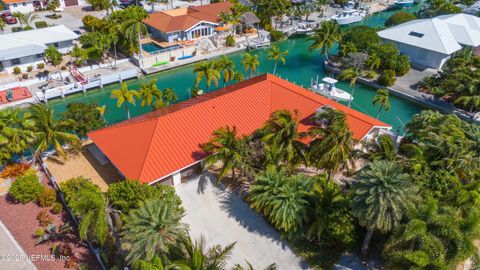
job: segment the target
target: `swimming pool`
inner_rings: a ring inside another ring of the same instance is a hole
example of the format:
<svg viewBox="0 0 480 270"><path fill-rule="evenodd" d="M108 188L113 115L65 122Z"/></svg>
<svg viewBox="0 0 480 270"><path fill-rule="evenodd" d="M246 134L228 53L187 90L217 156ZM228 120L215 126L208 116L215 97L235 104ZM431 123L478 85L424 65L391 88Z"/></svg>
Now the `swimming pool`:
<svg viewBox="0 0 480 270"><path fill-rule="evenodd" d="M181 47L180 45L176 44L171 46L165 47L163 47L158 44L154 42L150 42L148 43L142 44L142 49L150 54L156 54L161 52L173 50Z"/></svg>

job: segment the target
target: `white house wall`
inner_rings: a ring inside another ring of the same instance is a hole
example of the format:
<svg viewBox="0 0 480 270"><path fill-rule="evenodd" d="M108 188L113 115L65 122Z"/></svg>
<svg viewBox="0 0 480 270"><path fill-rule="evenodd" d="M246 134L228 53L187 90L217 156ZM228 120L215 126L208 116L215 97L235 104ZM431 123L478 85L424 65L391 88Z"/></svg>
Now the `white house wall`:
<svg viewBox="0 0 480 270"><path fill-rule="evenodd" d="M9 4L7 5L7 9L10 10L11 13L18 12L23 13L34 12L35 10L34 5L33 7L33 2L25 2L21 3L17 3Z"/></svg>
<svg viewBox="0 0 480 270"><path fill-rule="evenodd" d="M437 69L441 69L443 65L450 57L450 55L448 55L428 50L410 45L389 40L384 40L385 42L392 43L399 49L402 54L407 55L410 59L411 63L415 65L415 64L422 67L427 67Z"/></svg>

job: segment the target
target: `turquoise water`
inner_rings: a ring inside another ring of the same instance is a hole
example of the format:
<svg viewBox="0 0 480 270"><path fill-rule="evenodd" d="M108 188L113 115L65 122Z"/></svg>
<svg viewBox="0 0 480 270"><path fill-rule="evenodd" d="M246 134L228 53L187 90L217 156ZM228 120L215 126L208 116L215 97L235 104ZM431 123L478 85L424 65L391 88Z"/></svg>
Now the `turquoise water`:
<svg viewBox="0 0 480 270"><path fill-rule="evenodd" d="M295 38L282 41L277 44L281 49L289 51L285 65L278 64L277 72L279 76L299 85L309 86L311 78L326 76L322 65L324 57L320 55L319 51L308 51L309 41L305 38ZM157 86L161 89L169 87L173 89L179 97L179 102L190 97L189 89L193 88L195 77L192 71L194 65L190 65L150 75L137 79L128 81L129 89L139 89L140 85L153 79L157 79ZM106 105L107 110L105 116L108 123L116 123L126 119L125 107L117 108L115 99L110 98L110 91L120 88L118 84L113 84L100 89L92 90L87 92L69 96L65 100L57 99L49 102L58 114L64 111L68 102L94 102L100 105ZM380 116L380 120L390 124L396 129L402 129L402 123L406 123L423 108L418 105L391 95L390 99L391 107L388 112L383 112ZM372 105L372 100L375 94L375 89L356 84L352 108L376 117L378 109ZM258 55L261 63L255 75L273 71L274 63L267 60L267 50L250 52ZM392 12L388 11L367 18L361 23L373 26L381 26ZM147 113L151 111L150 107L141 107L138 100L136 106L129 106L132 117ZM238 69L242 68L240 64L243 52L228 55L234 61ZM341 82L336 85L343 90L351 91L349 84L345 82ZM202 89L206 86L204 81L199 84ZM221 87L221 82L218 88L211 85L211 89L217 89Z"/></svg>

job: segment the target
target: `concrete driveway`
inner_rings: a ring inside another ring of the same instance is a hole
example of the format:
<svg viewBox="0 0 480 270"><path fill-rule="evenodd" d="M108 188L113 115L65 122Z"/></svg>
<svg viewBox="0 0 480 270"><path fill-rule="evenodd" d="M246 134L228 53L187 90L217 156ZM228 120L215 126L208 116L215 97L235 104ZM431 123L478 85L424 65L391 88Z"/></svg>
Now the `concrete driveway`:
<svg viewBox="0 0 480 270"><path fill-rule="evenodd" d="M0 220L0 269L30 270L35 270L37 269L30 260L27 260L27 256L26 254L16 241L2 222Z"/></svg>
<svg viewBox="0 0 480 270"><path fill-rule="evenodd" d="M190 225L190 235L195 239L204 236L208 247L217 244L225 246L233 242L237 242L227 267L231 267L237 263L246 266L245 261L249 261L255 268L261 269L275 262L279 269L291 270L300 269L308 269L307 265L297 256L293 252L281 237L262 217L257 214L241 199L232 193L223 191L215 187L211 182L215 178L209 174L204 174L186 183L176 186L176 192L181 197L186 213L182 221Z"/></svg>

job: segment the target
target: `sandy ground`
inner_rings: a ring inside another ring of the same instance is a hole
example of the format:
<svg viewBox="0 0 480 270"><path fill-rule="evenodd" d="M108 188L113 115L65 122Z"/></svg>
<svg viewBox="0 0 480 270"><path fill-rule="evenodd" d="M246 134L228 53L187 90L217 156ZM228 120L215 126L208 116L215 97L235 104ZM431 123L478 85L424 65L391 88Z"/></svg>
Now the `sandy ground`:
<svg viewBox="0 0 480 270"><path fill-rule="evenodd" d="M69 158L65 161L55 158L48 158L46 161L49 170L56 179L58 183L60 183L73 178L82 176L82 177L90 179L92 182L100 187L102 191L108 191L108 184L120 181L122 178L112 164L101 165L93 155L84 147L80 153L69 155Z"/></svg>

